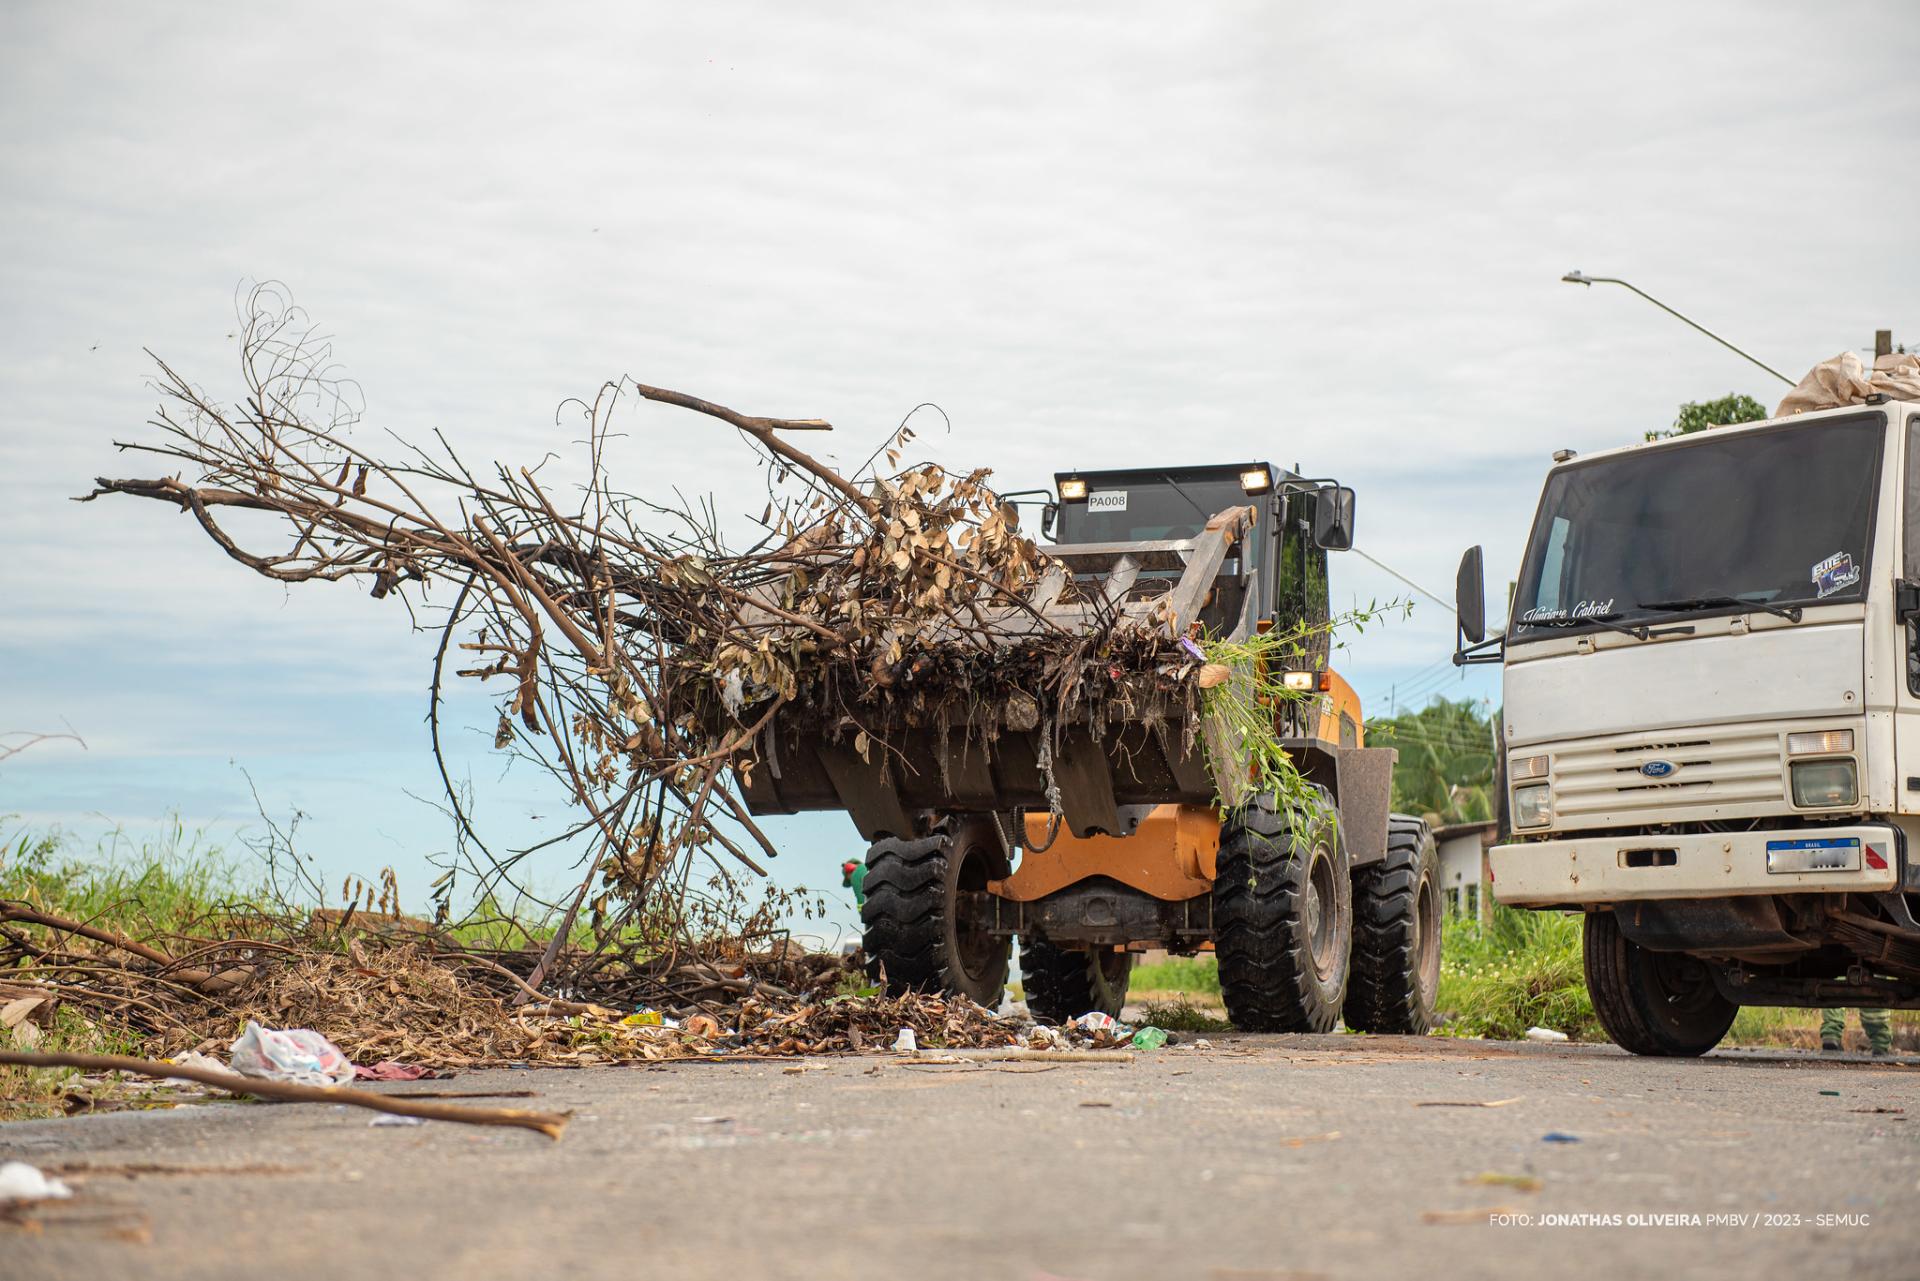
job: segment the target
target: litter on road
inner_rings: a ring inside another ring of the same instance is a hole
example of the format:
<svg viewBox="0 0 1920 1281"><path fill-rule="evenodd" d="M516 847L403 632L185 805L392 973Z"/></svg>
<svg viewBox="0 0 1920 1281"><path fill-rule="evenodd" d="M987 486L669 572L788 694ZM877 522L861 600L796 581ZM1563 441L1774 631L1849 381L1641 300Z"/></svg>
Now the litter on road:
<svg viewBox="0 0 1920 1281"><path fill-rule="evenodd" d="M67 1198L72 1196L71 1189L58 1179L48 1177L38 1168L24 1162L10 1161L0 1165L0 1202L17 1202Z"/></svg>

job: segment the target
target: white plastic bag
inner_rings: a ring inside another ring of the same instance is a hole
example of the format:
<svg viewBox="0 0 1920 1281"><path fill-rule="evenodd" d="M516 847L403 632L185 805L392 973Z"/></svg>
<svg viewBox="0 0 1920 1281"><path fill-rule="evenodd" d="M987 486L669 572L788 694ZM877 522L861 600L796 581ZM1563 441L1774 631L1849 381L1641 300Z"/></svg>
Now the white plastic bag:
<svg viewBox="0 0 1920 1281"><path fill-rule="evenodd" d="M334 1086L351 1084L355 1076L354 1066L344 1054L321 1034L307 1029L281 1030L266 1029L250 1019L242 1034L230 1048L230 1065L234 1071L246 1076L305 1085Z"/></svg>
<svg viewBox="0 0 1920 1281"><path fill-rule="evenodd" d="M38 1168L24 1162L10 1161L0 1165L0 1203L67 1198L72 1196L70 1188L58 1179L48 1178Z"/></svg>

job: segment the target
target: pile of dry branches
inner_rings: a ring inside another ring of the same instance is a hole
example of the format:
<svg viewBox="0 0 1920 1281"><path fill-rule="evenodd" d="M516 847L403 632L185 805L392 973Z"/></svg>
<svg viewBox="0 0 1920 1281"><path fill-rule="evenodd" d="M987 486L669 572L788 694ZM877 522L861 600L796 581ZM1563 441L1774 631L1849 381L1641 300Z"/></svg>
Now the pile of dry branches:
<svg viewBox="0 0 1920 1281"><path fill-rule="evenodd" d="M963 999L937 995L857 996L844 990L858 979L839 957L763 954L740 963L662 962L567 1000L537 996L524 980L539 953L494 951L463 945L421 922L385 914L316 913L302 922L245 911L200 923L195 932L223 939L133 938L102 921L77 921L20 901L0 901L0 1004L47 1028L60 1007L134 1037L153 1058L195 1050L221 1058L244 1021L318 1030L359 1064L396 1061L437 1069L515 1063L568 1064L645 1061L721 1053L799 1054L885 1049L905 1026L927 1047L989 1047L1013 1044L1014 1025ZM658 1003L645 1017L634 1018L635 993L644 990Z"/></svg>
<svg viewBox="0 0 1920 1281"><path fill-rule="evenodd" d="M585 838L586 872L529 983L543 992L583 906L597 939L684 943L694 934L687 907L696 856L763 871L762 856L777 853L739 797L739 780L758 765L760 732L784 706L798 705L862 754L886 750L889 732L929 698L1031 699L1061 725L1153 666L1174 638L1142 628L1053 626L1028 600L1046 561L980 471L954 475L935 465L902 466L913 431L903 424L855 475L845 476L793 445L790 434L828 430L827 422L748 416L698 398L627 380L606 384L590 402L569 402L583 423L580 458L537 467L472 469L438 433L431 449L394 442L378 453L357 437L358 411L325 343L278 288L259 287L241 305L243 393L229 404L158 359L158 438L119 446L163 461L166 476L100 480L84 501L115 493L175 504L231 559L277 582L363 580L374 597L398 600L415 625L439 630L430 721L437 755L442 672L449 654L467 655L459 676L504 683L494 744L535 761L561 778L583 817L547 844ZM743 551L729 548L705 509L660 506L618 488L604 465L614 411L636 397L707 416L735 430L764 464L766 496L761 538ZM494 855L479 836L442 757L472 900L525 901L511 877L530 851ZM454 891L451 877L439 887L443 912Z"/></svg>

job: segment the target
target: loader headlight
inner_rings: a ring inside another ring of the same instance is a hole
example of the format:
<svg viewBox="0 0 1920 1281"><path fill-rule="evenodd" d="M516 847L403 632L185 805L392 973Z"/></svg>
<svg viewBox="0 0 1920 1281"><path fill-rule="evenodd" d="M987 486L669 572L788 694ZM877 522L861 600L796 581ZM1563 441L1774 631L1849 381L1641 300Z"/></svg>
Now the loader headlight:
<svg viewBox="0 0 1920 1281"><path fill-rule="evenodd" d="M1265 468L1254 468L1239 473L1239 482L1244 492L1251 494L1265 493L1271 488L1272 480L1270 472Z"/></svg>
<svg viewBox="0 0 1920 1281"><path fill-rule="evenodd" d="M1857 802L1857 776L1855 763L1851 759L1798 762L1790 767L1793 801L1798 807L1821 808L1851 806Z"/></svg>
<svg viewBox="0 0 1920 1281"><path fill-rule="evenodd" d="M1060 498L1064 501L1081 501L1087 497L1088 489L1086 479L1066 479L1059 482L1058 489Z"/></svg>
<svg viewBox="0 0 1920 1281"><path fill-rule="evenodd" d="M1545 826L1552 821L1551 788L1543 783L1514 789L1512 796L1512 817L1515 828L1527 828Z"/></svg>

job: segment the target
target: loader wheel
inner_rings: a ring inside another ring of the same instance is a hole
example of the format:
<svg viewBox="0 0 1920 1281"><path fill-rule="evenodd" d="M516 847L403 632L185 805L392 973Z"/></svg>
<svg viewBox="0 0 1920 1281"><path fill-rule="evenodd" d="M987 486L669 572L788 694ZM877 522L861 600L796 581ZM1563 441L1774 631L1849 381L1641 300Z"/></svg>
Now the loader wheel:
<svg viewBox="0 0 1920 1281"><path fill-rule="evenodd" d="M1389 816L1386 858L1354 872L1354 939L1352 969L1342 1015L1348 1029L1378 1033L1425 1034L1432 1025L1439 980L1441 953L1441 907L1436 846L1424 820L1397 814Z"/></svg>
<svg viewBox="0 0 1920 1281"><path fill-rule="evenodd" d="M1352 929L1350 863L1336 824L1334 803L1324 789L1315 788L1304 806L1289 808L1266 795L1233 812L1223 827L1212 894L1216 952L1223 998L1232 1025L1246 1031L1330 1032L1337 1026L1347 987Z"/></svg>
<svg viewBox="0 0 1920 1281"><path fill-rule="evenodd" d="M1008 975L1010 940L963 920L956 908L959 893L986 890L988 881L1007 874L1005 854L991 820L985 818L943 819L930 837L913 840L882 839L868 852L862 924L868 975L894 995L913 990L961 993L990 1009L1000 1004Z"/></svg>
<svg viewBox="0 0 1920 1281"><path fill-rule="evenodd" d="M1118 1018L1124 1004L1135 955L1106 948L1090 950L1069 950L1037 938L1021 938L1022 982L1028 1009L1035 1018L1062 1024L1084 1013L1099 1011Z"/></svg>
<svg viewBox="0 0 1920 1281"><path fill-rule="evenodd" d="M1637 1056L1696 1057L1720 1043L1740 1009L1720 993L1706 962L1680 953L1654 952L1627 939L1612 912L1587 913L1584 925L1584 958L1587 987L1600 1022L1615 1043Z"/></svg>

